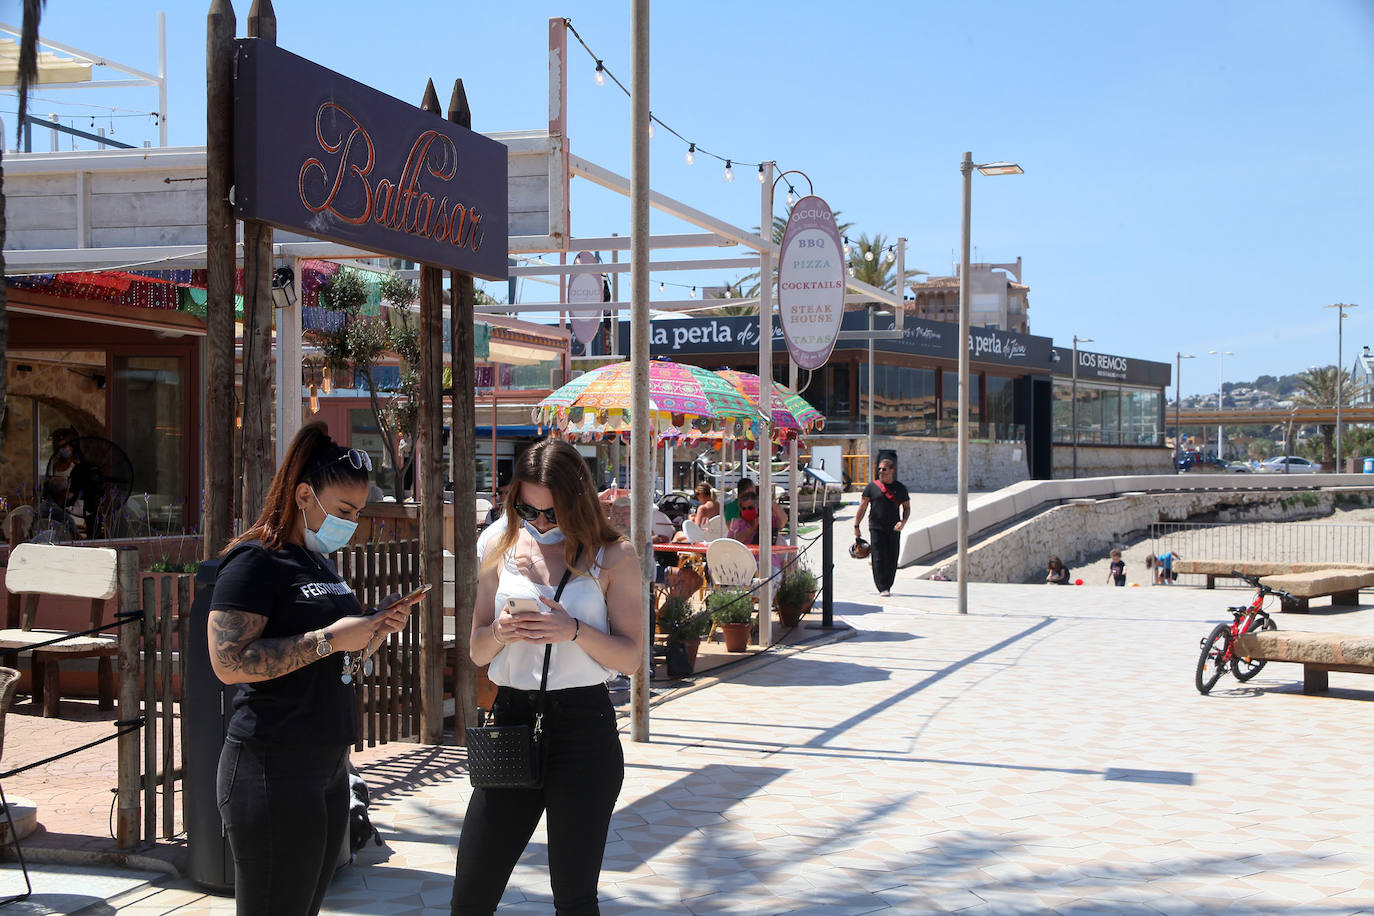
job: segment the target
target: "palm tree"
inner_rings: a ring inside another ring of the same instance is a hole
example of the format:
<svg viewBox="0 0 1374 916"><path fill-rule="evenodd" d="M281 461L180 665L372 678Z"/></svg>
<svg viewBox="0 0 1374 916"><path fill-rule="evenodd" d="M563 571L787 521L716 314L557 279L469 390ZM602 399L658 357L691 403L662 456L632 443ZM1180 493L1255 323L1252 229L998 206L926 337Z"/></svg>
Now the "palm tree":
<svg viewBox="0 0 1374 916"><path fill-rule="evenodd" d="M27 95L31 84L36 82L38 74L37 53L39 23L46 0L23 0L17 91L18 97L18 136L22 138L23 126L27 111ZM2 449L5 424L8 330L6 288L0 278L0 449ZM3 251L5 247L7 228L3 182L3 142L0 142L0 277L3 277L4 265Z"/></svg>
<svg viewBox="0 0 1374 916"><path fill-rule="evenodd" d="M1340 402L1342 407L1349 406L1355 397L1359 395L1358 386L1352 384L1349 371L1332 366L1311 368L1297 376L1298 392L1294 398L1295 405L1307 407L1333 408L1337 401L1337 389L1340 388ZM1334 438L1336 427L1334 423L1318 425L1323 436L1322 463L1331 463L1334 455Z"/></svg>

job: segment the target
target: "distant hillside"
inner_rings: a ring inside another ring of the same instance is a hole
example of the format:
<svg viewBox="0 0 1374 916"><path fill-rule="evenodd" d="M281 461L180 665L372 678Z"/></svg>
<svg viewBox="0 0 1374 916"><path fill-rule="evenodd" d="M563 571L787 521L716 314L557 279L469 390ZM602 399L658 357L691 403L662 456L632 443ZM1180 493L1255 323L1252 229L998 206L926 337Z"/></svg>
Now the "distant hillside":
<svg viewBox="0 0 1374 916"><path fill-rule="evenodd" d="M1278 377L1265 374L1250 382L1225 382L1222 389L1228 393L1235 388L1245 388L1261 390L1280 398L1288 398L1298 390L1298 374L1291 374Z"/></svg>

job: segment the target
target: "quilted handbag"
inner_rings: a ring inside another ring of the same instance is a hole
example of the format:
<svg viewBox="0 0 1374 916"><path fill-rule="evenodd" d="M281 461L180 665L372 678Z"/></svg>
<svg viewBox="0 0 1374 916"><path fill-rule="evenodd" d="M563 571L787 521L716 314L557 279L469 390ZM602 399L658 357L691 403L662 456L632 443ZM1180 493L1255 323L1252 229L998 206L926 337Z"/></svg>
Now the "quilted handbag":
<svg viewBox="0 0 1374 916"><path fill-rule="evenodd" d="M474 788L537 788L542 786L542 722L552 647L546 644L539 691L536 701L533 727L524 724L498 726L491 723L490 711L478 710L479 726L465 728L470 782ZM559 601L571 574L571 566L564 574L555 593L554 600Z"/></svg>

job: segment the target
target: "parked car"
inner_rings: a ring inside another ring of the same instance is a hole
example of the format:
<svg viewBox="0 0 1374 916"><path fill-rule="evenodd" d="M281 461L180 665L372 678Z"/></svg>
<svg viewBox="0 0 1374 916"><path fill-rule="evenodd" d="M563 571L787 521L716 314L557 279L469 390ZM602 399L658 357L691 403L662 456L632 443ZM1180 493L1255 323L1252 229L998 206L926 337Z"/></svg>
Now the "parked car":
<svg viewBox="0 0 1374 916"><path fill-rule="evenodd" d="M1263 462L1262 467L1267 473L1321 473L1320 465L1300 456L1277 456Z"/></svg>
<svg viewBox="0 0 1374 916"><path fill-rule="evenodd" d="M1243 473L1249 473L1253 470L1248 463L1244 462L1233 461L1228 463L1225 468L1226 472Z"/></svg>

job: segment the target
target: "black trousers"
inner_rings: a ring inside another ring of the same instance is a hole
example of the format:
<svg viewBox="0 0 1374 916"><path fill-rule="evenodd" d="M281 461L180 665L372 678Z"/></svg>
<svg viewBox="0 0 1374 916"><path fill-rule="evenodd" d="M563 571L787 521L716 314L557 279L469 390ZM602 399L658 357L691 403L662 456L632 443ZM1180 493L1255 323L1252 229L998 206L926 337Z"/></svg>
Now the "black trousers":
<svg viewBox="0 0 1374 916"><path fill-rule="evenodd" d="M890 590L895 579L900 545L900 533L888 528L880 528L870 525L870 554L872 574L876 589L880 592Z"/></svg>
<svg viewBox="0 0 1374 916"><path fill-rule="evenodd" d="M557 915L599 914L597 888L610 821L624 778L624 761L613 707L604 685L548 691L543 726L545 752L542 789L473 789L459 838L451 914L489 914L495 912L513 869L527 845L542 815L547 813L548 858L551 886ZM501 687L492 711L497 724L533 724L534 693Z"/></svg>
<svg viewBox="0 0 1374 916"><path fill-rule="evenodd" d="M226 737L217 773L217 800L235 862L235 895L237 916L313 916L318 912L336 866L348 822L349 794L346 766L349 746L272 745Z"/></svg>

